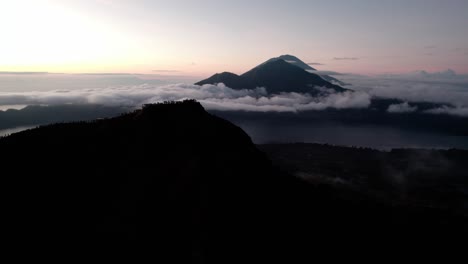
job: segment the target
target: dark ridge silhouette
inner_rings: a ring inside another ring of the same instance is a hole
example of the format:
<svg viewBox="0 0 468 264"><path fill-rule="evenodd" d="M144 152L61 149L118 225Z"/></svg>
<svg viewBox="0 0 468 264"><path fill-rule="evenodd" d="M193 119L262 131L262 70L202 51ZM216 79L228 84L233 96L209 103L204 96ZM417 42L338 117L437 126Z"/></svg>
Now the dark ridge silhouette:
<svg viewBox="0 0 468 264"><path fill-rule="evenodd" d="M205 111L199 103L191 100L182 102L168 102L145 106L141 109L118 117L93 121L49 125L0 138L0 154L4 203L2 210L4 231L1 237L19 252L15 255L27 254L36 258L38 253L49 258L66 253L65 260L79 257L90 258L95 252L105 260L123 260L127 257L134 261L144 257L164 263L242 263L249 260L259 263L283 260L287 263L310 262L326 251L348 251L361 252L362 248L384 251L382 244L441 243L466 237L466 219L452 211L404 204L395 204L370 198L353 190L337 188L330 185L312 184L276 169L267 157L253 145L248 135L238 127Z"/></svg>
<svg viewBox="0 0 468 264"><path fill-rule="evenodd" d="M442 118L438 115L421 114L424 111L445 106L441 104L416 102L408 103L412 107L416 105L417 109L414 113L410 113L414 122L396 122L409 115L408 113L404 113L400 114L394 113L387 115L387 109L392 104L400 104L404 101L393 99L373 98L369 110L360 110L356 111L351 109L340 110L331 116L328 110L322 113L315 111L307 111L303 113L295 113L291 115L294 120L298 116L315 116L316 121L334 121L342 123L350 122L366 124L386 124L385 120L392 120L392 126L405 126L410 125L417 129L428 131L436 130L445 131L457 131L460 133L465 130L462 128L465 123L461 117L454 117L446 115ZM0 130L5 129L27 126L34 126L62 122L83 121L116 116L124 112L128 112L130 108L126 107L83 104L69 104L65 105L31 105L19 110L12 109L4 111L0 111ZM244 116L246 122L259 114L231 111L228 113L222 112L210 111L226 118L233 116ZM274 113L262 113L265 120L277 115ZM231 120L232 122L238 123L243 121L235 118ZM349 114L358 112L357 116Z"/></svg>
<svg viewBox="0 0 468 264"><path fill-rule="evenodd" d="M227 86L234 89L252 89L256 88L252 86L248 81L244 79L240 76L233 73L228 72L224 72L222 73L218 73L214 75L208 79L205 80L197 83L197 85L210 84L214 84L223 83Z"/></svg>
<svg viewBox="0 0 468 264"><path fill-rule="evenodd" d="M209 78L195 84L198 85L224 83L229 87L235 89L254 89L258 87L265 87L268 93L273 93L290 92L309 93L314 95L321 92L316 87L324 87L339 92L345 91L346 89L322 79L319 75L308 72L303 69L285 61L286 60L275 58L264 63L239 76L232 73L228 73L216 74Z"/></svg>
<svg viewBox="0 0 468 264"><path fill-rule="evenodd" d="M99 118L113 117L125 112L128 111L128 108L122 107L114 107L98 105L86 104L75 105L71 104L67 105L47 106L35 105L31 105L19 110L11 109L4 111L0 111L0 129L11 128L20 126L24 126L46 124L62 122L85 120L91 120Z"/></svg>

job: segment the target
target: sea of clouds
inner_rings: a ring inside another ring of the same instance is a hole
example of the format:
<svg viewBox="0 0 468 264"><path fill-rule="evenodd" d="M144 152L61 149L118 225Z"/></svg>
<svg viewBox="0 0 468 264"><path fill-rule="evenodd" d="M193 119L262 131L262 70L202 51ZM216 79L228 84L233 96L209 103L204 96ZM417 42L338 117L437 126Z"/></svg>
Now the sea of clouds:
<svg viewBox="0 0 468 264"><path fill-rule="evenodd" d="M393 98L402 100L404 103L390 106L388 112L392 113L413 112L418 108L411 106L411 102L422 102L447 104L448 105L426 111L427 113L438 114L442 113L461 116L468 116L468 75L458 75L451 70L442 72L430 73L423 71L404 74L400 74L372 76L364 76L349 74L341 74L336 76L341 80L352 85L345 87L358 91L367 93L373 98Z"/></svg>
<svg viewBox="0 0 468 264"><path fill-rule="evenodd" d="M57 90L34 92L6 92L0 93L0 105L38 105L85 104L99 104L113 106L138 107L145 104L164 101L190 99L195 99L201 102L207 109L255 111L264 112L268 111L285 112L292 112L310 110L322 110L328 108L366 108L370 103L370 96L365 92L325 93L321 96L313 97L308 94L290 93L284 93L276 95L268 95L264 87L253 90L235 90L227 87L223 84L202 86L187 84L155 85L143 84L142 85L114 87L95 89Z"/></svg>
<svg viewBox="0 0 468 264"><path fill-rule="evenodd" d="M325 90L318 96L314 97L308 94L286 93L271 95L262 87L252 90L234 90L222 84L201 86L189 84L161 84L140 79L135 83L127 83L119 85L118 79L103 87L98 83L93 86L90 80L82 90L76 83L73 88L50 86L54 89L28 90L22 82L17 83L22 86L15 89L14 84L10 79L8 90L2 88L2 79L0 75L0 105L4 109L9 106L26 105L95 104L113 106L138 107L144 104L172 100L195 99L199 101L208 109L232 111L281 112L294 112L312 110L360 108L367 108L374 97L402 99L403 103L392 105L387 109L389 113L413 112L419 110L410 102L424 102L445 103L449 105L432 109L426 112L432 114L439 114L443 113L464 116L468 116L468 77L451 72L432 74L425 72L403 75L385 75L372 77L347 74L341 74L334 76L351 85L346 88L355 90L342 93L330 93ZM109 76L105 78L122 78L122 76Z"/></svg>

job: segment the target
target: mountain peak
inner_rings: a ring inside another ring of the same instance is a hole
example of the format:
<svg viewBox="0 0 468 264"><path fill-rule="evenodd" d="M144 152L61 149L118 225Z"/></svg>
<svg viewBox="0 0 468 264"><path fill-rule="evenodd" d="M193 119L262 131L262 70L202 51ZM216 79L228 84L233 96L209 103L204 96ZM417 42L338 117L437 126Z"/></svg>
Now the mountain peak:
<svg viewBox="0 0 468 264"><path fill-rule="evenodd" d="M283 59L279 58L273 58L261 64L247 72L241 75L242 77L249 76L253 73L256 72L254 73L265 71L276 71L277 74L284 74L304 72L309 74L311 73L306 72L302 69Z"/></svg>
<svg viewBox="0 0 468 264"><path fill-rule="evenodd" d="M337 85L332 84L318 75L310 72L313 68L303 62L295 56L286 54L268 60L245 73L239 76L232 73L226 73L216 74L207 79L201 81L195 84L198 85L223 83L227 86L234 89L254 89L258 87L265 87L269 93L294 92L316 94L320 92L316 87L325 87L340 92L347 90Z"/></svg>
<svg viewBox="0 0 468 264"><path fill-rule="evenodd" d="M272 60L283 60L293 65L305 70L309 70L316 71L316 69L312 68L312 67L301 60L297 57L289 54L285 54L275 58L269 59Z"/></svg>
<svg viewBox="0 0 468 264"><path fill-rule="evenodd" d="M286 54L269 60L277 60L281 59L295 66L305 70L309 72L313 71L317 71L317 70L301 60L295 56L289 54ZM345 85L347 84L331 76L321 73L316 72L318 75L325 80L331 83L341 85Z"/></svg>
<svg viewBox="0 0 468 264"><path fill-rule="evenodd" d="M277 57L279 58L274 58L267 61L261 64L254 68L254 69L257 68L274 65L283 65L281 66L286 67L293 66L287 60Z"/></svg>
<svg viewBox="0 0 468 264"><path fill-rule="evenodd" d="M235 74L230 72L224 71L225 72L218 73L215 75L224 76L239 76Z"/></svg>
<svg viewBox="0 0 468 264"><path fill-rule="evenodd" d="M242 78L253 84L254 87L265 87L269 93L294 92L316 94L320 92L313 87L326 87L339 92L346 90L336 85L334 85L326 81L317 75L309 72L283 59L275 58L264 63L241 75Z"/></svg>
<svg viewBox="0 0 468 264"><path fill-rule="evenodd" d="M302 61L299 58L293 55L287 54L283 54L285 55L281 55L278 57L277 58L285 60L289 60Z"/></svg>

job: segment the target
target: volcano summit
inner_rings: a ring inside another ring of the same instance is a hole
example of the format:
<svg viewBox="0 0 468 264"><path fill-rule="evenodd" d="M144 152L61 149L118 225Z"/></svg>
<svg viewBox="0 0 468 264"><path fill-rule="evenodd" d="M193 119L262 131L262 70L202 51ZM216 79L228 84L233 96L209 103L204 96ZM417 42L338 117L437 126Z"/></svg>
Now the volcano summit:
<svg viewBox="0 0 468 264"><path fill-rule="evenodd" d="M326 80L319 75L311 72L315 70L294 56L287 55L282 56L270 59L245 73L241 75L237 75L229 72L217 73L209 78L196 83L196 85L213 84L223 83L227 86L234 89L254 89L258 87L265 87L268 93L272 94L284 92L289 92L308 93L314 95L318 94L325 89L337 92L343 92L347 90Z"/></svg>

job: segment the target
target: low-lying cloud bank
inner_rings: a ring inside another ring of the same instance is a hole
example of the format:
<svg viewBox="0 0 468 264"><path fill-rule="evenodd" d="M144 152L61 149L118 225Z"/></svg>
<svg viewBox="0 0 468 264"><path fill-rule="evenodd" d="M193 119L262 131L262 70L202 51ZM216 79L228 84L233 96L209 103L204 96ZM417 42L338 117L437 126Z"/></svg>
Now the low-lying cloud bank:
<svg viewBox="0 0 468 264"><path fill-rule="evenodd" d="M336 77L345 82L353 85L345 87L358 91L368 93L371 97L400 99L405 102L421 102L451 104L452 108L447 106L427 111L425 113L438 114L447 114L461 116L468 116L468 75L460 75L451 70L441 72L429 73L424 71L420 71L406 74L400 74L373 76L364 76L348 74L342 74ZM410 112L418 109L412 109L410 105L396 105L388 109L388 112Z"/></svg>
<svg viewBox="0 0 468 264"><path fill-rule="evenodd" d="M360 92L346 92L342 93L335 93L317 97L313 97L307 94L289 93L284 93L272 96L262 96L257 98L250 96L235 98L216 98L199 100L206 108L216 110L238 110L264 112L272 111L279 112L295 112L311 110L324 110L328 108L340 109L355 108L367 108L370 104L371 97L368 94Z"/></svg>
<svg viewBox="0 0 468 264"><path fill-rule="evenodd" d="M254 90L234 90L222 84L201 86L185 84L175 84L162 86L144 85L97 89L71 90L57 90L41 92L0 93L0 105L28 105L37 104L48 105L71 104L99 104L113 106L123 106L138 107L144 104L172 100L195 99L200 101L207 109L255 111L260 112L272 111L279 112L293 112L311 110L322 110L328 108L344 109L349 108L367 108L370 104L370 96L363 92L351 92L326 94L318 97L313 97L307 94L291 93L284 93L276 95L268 95L264 88L258 88Z"/></svg>
<svg viewBox="0 0 468 264"><path fill-rule="evenodd" d="M460 116L467 117L468 115L468 107L450 107L444 106L442 107L433 109L426 111L427 113L436 114L446 114Z"/></svg>
<svg viewBox="0 0 468 264"><path fill-rule="evenodd" d="M333 73L342 81L353 85L344 87L355 90L342 93L331 93L325 89L320 89L324 92L318 97L313 97L307 94L289 93L283 93L275 95L269 95L264 88L258 88L254 90L234 90L222 84L201 86L188 84L176 84L166 85L152 82L144 83L130 83L125 80L101 83L101 79L85 77L87 85L81 85L82 89L72 86L68 87L66 83L73 83L63 76L64 82L51 87L55 87L59 84L60 89L29 91L24 89L19 92L0 92L0 106L8 105L12 106L25 105L96 104L112 106L139 107L143 104L171 100L195 99L201 102L207 109L220 110L268 112L268 111L283 112L297 112L311 110L365 108L370 106L372 98L392 98L399 99L404 102L388 106L387 113L399 113L422 112L429 114L447 114L461 116L468 116L468 76L458 75L452 71L445 72L429 74L425 72L415 74L374 76L373 77ZM427 110L418 109L411 102L420 102L443 103L450 105ZM30 81L23 84L28 86Z"/></svg>
<svg viewBox="0 0 468 264"><path fill-rule="evenodd" d="M417 107L415 106L410 106L408 102L403 102L405 103L397 104L393 104L388 107L387 112L392 113L406 113L413 112L417 110Z"/></svg>

